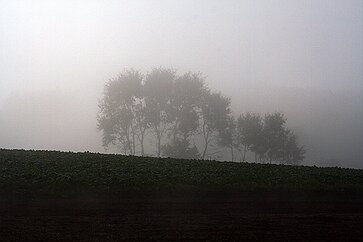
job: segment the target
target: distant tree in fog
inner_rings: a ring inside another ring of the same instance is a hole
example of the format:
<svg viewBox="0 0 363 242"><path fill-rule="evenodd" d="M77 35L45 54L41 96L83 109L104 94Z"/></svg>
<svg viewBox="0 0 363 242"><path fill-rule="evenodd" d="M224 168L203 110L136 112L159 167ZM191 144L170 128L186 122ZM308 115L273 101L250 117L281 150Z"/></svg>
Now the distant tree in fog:
<svg viewBox="0 0 363 242"><path fill-rule="evenodd" d="M139 98L134 108L134 116L136 132L137 137L140 144L141 153L142 157L145 153L144 142L146 134L147 129L150 127L150 123L148 117L148 112L143 94L143 87L142 85L141 92L142 96Z"/></svg>
<svg viewBox="0 0 363 242"><path fill-rule="evenodd" d="M195 145L191 148L190 141L193 135L198 131L199 123L199 111L201 102L201 98L206 90L202 74L189 72L177 78L173 84L171 101L170 102L170 116L171 120L169 132L169 143L164 146L164 155L172 157L177 157L184 153L187 158L199 158L198 150Z"/></svg>
<svg viewBox="0 0 363 242"><path fill-rule="evenodd" d="M286 120L283 115L284 114L279 113L275 113L273 114L266 114L264 117L264 123L263 132L262 134L265 140L266 150L266 151L263 158L264 158L270 163L278 158L279 152L282 152L283 143L285 134L285 130L284 127Z"/></svg>
<svg viewBox="0 0 363 242"><path fill-rule="evenodd" d="M157 156L161 157L162 139L168 128L168 125L172 122L171 111L172 113L171 103L173 87L174 82L176 78L176 71L170 69L158 68L154 68L151 72L147 74L144 86L144 96L146 105L147 115L150 126L154 133L156 137L157 143Z"/></svg>
<svg viewBox="0 0 363 242"><path fill-rule="evenodd" d="M227 127L230 117L231 113L230 106L230 99L224 96L220 92L214 93L215 92L206 91L202 97L201 110L200 115L201 113L201 126L200 128L204 143L202 152L201 157L203 160L207 154L208 148L212 141L216 141L218 138L219 132Z"/></svg>
<svg viewBox="0 0 363 242"><path fill-rule="evenodd" d="M125 154L145 154L144 142L147 134L152 134L156 145L156 156L162 156L192 159L215 155L222 148L227 148L231 154L231 161L235 159L234 149L239 150L243 161L246 161L247 151L255 153L255 161L266 162L274 162L288 164L299 164L304 158L305 151L303 147L299 146L296 135L286 127L286 119L282 113L266 114L263 118L260 114L252 113L246 113L239 116L236 120L233 116L230 108L231 100L219 92L213 92L207 87L201 74L190 72L178 76L175 70L162 68L154 68L145 76L138 71L131 69L125 70L115 78L108 81L104 89L103 97L99 104L100 111L98 117L98 129L103 132L103 144L106 148L110 145L119 145Z"/></svg>
<svg viewBox="0 0 363 242"><path fill-rule="evenodd" d="M135 154L136 140L137 136L143 135L143 131L146 126L144 119L142 96L142 83L143 77L140 72L132 69L124 71L115 78L110 80L105 86L103 99L99 102L100 112L98 118L98 129L103 131L103 144L106 148L110 144L120 144L122 147L125 153Z"/></svg>
<svg viewBox="0 0 363 242"><path fill-rule="evenodd" d="M224 127L220 127L218 130L218 145L222 147L225 147L229 149L231 153L231 160L234 161L234 156L235 158L234 152L234 148L237 147L238 149L237 138L236 123L235 119L232 115L228 115L228 117L226 121L226 126Z"/></svg>
<svg viewBox="0 0 363 242"><path fill-rule="evenodd" d="M273 161L281 161L284 151L284 146L287 139L288 131L285 127L286 119L282 113L274 113L272 114L266 114L264 118L264 124L263 135L266 141L267 148L266 155L267 159L270 163Z"/></svg>
<svg viewBox="0 0 363 242"><path fill-rule="evenodd" d="M238 148L242 155L242 160L245 161L246 157L247 150L250 150L255 153L255 162L257 159L257 155L262 153L259 151L262 150L262 146L264 146L263 141L263 133L262 135L263 128L263 124L261 116L259 114L247 112L247 113L239 116L237 120L237 125L236 123L237 128L236 130L237 134L236 136Z"/></svg>
<svg viewBox="0 0 363 242"><path fill-rule="evenodd" d="M306 152L303 146L299 146L297 139L297 137L292 131L288 130L287 137L285 138L284 147L284 153L281 160L281 163L287 164L298 165L305 157L305 152Z"/></svg>
<svg viewBox="0 0 363 242"><path fill-rule="evenodd" d="M304 158L305 151L303 147L298 145L297 136L290 130L286 126L286 119L283 113L278 113L266 114L263 119L257 114L246 113L246 114L240 116L237 122L237 136L239 141L238 143L243 145L244 148L243 157L245 157L246 151L249 150L255 153L255 162L258 156L260 162L262 161L275 162L285 164L299 164Z"/></svg>

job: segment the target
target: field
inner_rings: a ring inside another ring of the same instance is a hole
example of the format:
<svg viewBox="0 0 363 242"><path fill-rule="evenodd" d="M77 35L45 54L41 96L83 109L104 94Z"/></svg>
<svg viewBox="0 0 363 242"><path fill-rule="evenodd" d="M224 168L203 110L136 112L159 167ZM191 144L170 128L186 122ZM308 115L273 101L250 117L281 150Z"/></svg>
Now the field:
<svg viewBox="0 0 363 242"><path fill-rule="evenodd" d="M0 149L0 237L4 240L133 240L181 240L185 241L198 240L296 240L300 241L313 240L362 240L363 236L360 228L363 224L363 171L355 169L327 168L193 160L161 159L157 158L69 152L10 150Z"/></svg>

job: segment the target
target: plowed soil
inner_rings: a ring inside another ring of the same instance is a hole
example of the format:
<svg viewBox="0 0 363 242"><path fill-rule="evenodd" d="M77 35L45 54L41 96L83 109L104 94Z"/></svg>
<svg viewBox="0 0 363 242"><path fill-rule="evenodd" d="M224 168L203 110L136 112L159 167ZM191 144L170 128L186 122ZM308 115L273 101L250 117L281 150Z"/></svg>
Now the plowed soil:
<svg viewBox="0 0 363 242"><path fill-rule="evenodd" d="M240 196L236 197L219 194L218 196L200 197L179 196L175 197L161 196L135 196L127 198L111 198L86 196L78 198L46 199L0 199L0 241L71 241L75 240L88 241L225 241L363 241L363 200L359 198L321 197L289 198L288 193L285 197L271 196Z"/></svg>

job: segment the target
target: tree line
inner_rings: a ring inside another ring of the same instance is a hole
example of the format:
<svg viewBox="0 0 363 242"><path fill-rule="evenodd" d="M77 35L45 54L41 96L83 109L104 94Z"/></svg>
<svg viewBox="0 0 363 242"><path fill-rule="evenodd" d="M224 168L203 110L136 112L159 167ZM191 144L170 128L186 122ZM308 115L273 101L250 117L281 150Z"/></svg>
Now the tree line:
<svg viewBox="0 0 363 242"><path fill-rule="evenodd" d="M235 117L231 111L231 100L220 92L215 92L209 89L202 74L198 72L188 72L178 76L174 69L161 68L155 68L146 74L134 69L127 69L107 82L104 88L103 97L99 104L98 128L103 134L103 146L117 145L124 154L137 155L145 155L145 141L150 138L155 146L155 156L194 159L204 159L220 152L221 148L229 149L232 161L239 157L241 161L246 161L246 152L253 152L255 161L262 162L271 162L287 164L299 164L304 158L305 150L303 146L299 146L296 134L286 127L286 119L282 113L275 113L262 115L257 113L245 113Z"/></svg>

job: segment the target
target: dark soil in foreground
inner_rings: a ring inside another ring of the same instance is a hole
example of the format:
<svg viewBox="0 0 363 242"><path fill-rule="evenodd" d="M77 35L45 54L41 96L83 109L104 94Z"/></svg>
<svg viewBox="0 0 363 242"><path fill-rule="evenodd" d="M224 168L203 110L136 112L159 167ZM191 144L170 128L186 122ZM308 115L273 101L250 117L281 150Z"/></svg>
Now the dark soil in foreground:
<svg viewBox="0 0 363 242"><path fill-rule="evenodd" d="M145 241L173 241L177 240L184 241L272 241L363 241L363 200L359 198L349 198L324 196L294 198L287 196L247 196L240 195L236 197L219 195L206 198L187 196L169 197L160 195L148 198L139 198L135 196L128 198L96 198L89 196L82 198L64 199L0 199L0 235L1 241L30 241L34 240L49 241L68 241L72 240L95 241Z"/></svg>
<svg viewBox="0 0 363 242"><path fill-rule="evenodd" d="M225 162L144 157L67 152L11 150L0 149L0 241L140 241L314 241L363 241L363 170L351 169Z"/></svg>

